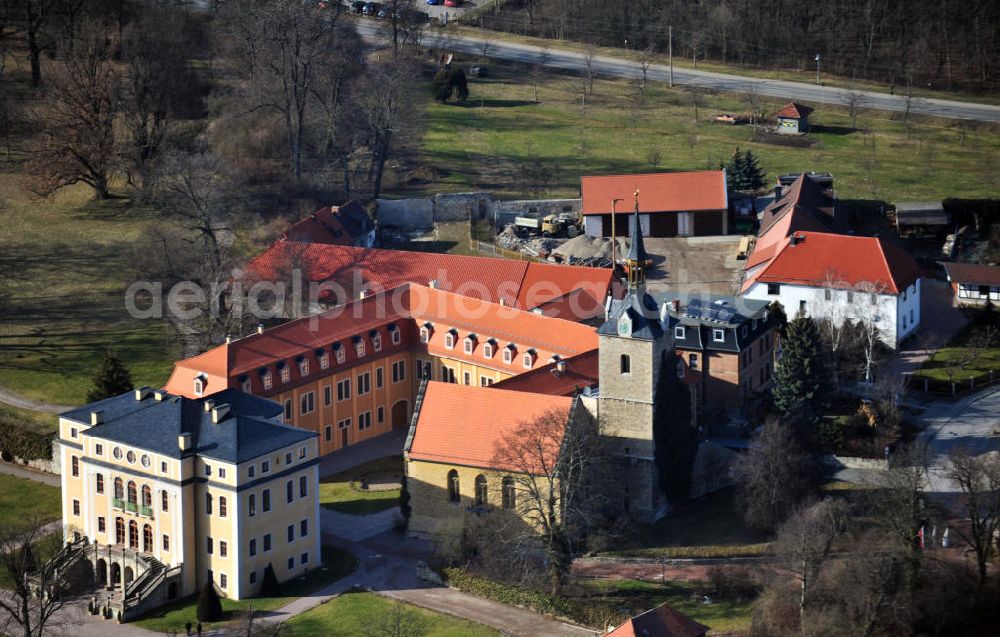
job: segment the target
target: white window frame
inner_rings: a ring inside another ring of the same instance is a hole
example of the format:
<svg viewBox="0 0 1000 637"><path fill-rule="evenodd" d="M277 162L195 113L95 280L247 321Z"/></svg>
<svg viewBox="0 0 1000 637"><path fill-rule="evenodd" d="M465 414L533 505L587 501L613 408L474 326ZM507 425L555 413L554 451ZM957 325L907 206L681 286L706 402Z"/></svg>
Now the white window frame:
<svg viewBox="0 0 1000 637"><path fill-rule="evenodd" d="M725 342L725 330L720 328L713 328L713 342Z"/></svg>
<svg viewBox="0 0 1000 637"><path fill-rule="evenodd" d="M674 334L675 338L683 339L686 338L686 328L683 326L675 326Z"/></svg>

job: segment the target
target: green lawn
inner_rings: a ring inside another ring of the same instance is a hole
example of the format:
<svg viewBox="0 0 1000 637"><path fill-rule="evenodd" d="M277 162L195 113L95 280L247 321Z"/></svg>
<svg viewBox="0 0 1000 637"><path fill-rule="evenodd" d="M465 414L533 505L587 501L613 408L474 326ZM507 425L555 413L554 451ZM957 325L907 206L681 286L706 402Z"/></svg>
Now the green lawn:
<svg viewBox="0 0 1000 637"><path fill-rule="evenodd" d="M709 604L704 603L703 592L706 586L697 582L673 581L663 584L632 580L586 580L579 583L586 589L590 589L594 597L588 598L592 604L604 603L623 611L628 615L633 615L666 602L675 609L712 629L711 634L736 632L750 629L752 601L737 601L713 598Z"/></svg>
<svg viewBox="0 0 1000 637"><path fill-rule="evenodd" d="M50 521L59 519L61 515L61 501L59 489L29 479L0 474L0 528L6 528L21 522L31 520Z"/></svg>
<svg viewBox="0 0 1000 637"><path fill-rule="evenodd" d="M365 491L360 488L360 481L366 478L376 478L383 476L399 478L403 475L402 457L394 457L378 459L345 472L322 479L320 486L320 503L324 507L344 513L355 515L366 515L397 507L399 503L400 489L396 488L383 491Z"/></svg>
<svg viewBox="0 0 1000 637"><path fill-rule="evenodd" d="M348 592L285 622L281 635L301 636L350 637L367 634L376 618L389 616L397 603L372 593L360 592ZM425 630L419 633L423 637L499 637L500 633L480 624L408 605L402 605L407 619L418 616Z"/></svg>
<svg viewBox="0 0 1000 637"><path fill-rule="evenodd" d="M915 375L946 382L951 381L959 382L988 373L992 370L1000 372L1000 346L995 342L992 347L984 349L970 347L970 341L975 342L976 336L982 333L982 327L972 323L958 333L946 347L940 349L916 371Z"/></svg>
<svg viewBox="0 0 1000 637"><path fill-rule="evenodd" d="M897 200L940 199L947 196L987 197L995 194L999 178L995 159L1000 148L1000 126L974 123L964 138L951 121L921 117L909 139L898 116L872 109L859 115L858 128L871 130L871 135L849 128L850 121L842 106L819 105L813 116L812 147L800 148L751 141L753 132L750 126L716 125L707 120L716 112L743 112L738 95L726 93L703 96L696 121L689 93L657 84L647 89L646 105L640 106L636 85L624 80L599 79L583 106L579 76L547 72L539 84L537 103L526 68L492 63L489 78L470 80L471 96L465 105L428 103L423 119L426 130L414 161L414 180L409 187L406 175L388 187L392 195L427 194L442 191L486 190L505 198L579 196L580 175L663 170L714 169L738 147L753 149L770 179L780 173L805 170L828 171L834 173L839 197ZM775 111L783 100L768 101L766 111Z"/></svg>
<svg viewBox="0 0 1000 637"><path fill-rule="evenodd" d="M622 548L608 553L613 555L655 557L722 557L758 555L766 552L769 535L747 527L735 505L733 490L724 490L695 501L682 504L653 525L637 525L635 534L622 543Z"/></svg>
<svg viewBox="0 0 1000 637"><path fill-rule="evenodd" d="M39 412L15 407L0 403L0 426L5 426L9 423L21 426L26 429L42 433L46 433L56 430L58 423L58 418L56 414Z"/></svg>
<svg viewBox="0 0 1000 637"><path fill-rule="evenodd" d="M270 611L280 608L301 597L315 592L343 578L355 570L357 562L353 555L336 547L323 545L323 567L311 571L306 575L281 584L281 595L276 597L261 597L237 601L223 598L224 621L217 624L210 624L205 627L221 625L237 620L251 605L255 611ZM183 633L186 622L197 624L196 606L197 595L155 609L141 619L132 623L150 631L165 633Z"/></svg>

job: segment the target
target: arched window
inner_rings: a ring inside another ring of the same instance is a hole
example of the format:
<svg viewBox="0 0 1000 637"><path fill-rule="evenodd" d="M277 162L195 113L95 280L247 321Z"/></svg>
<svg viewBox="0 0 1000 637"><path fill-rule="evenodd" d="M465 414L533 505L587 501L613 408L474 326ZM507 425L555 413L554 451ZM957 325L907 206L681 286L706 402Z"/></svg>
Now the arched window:
<svg viewBox="0 0 1000 637"><path fill-rule="evenodd" d="M127 484L127 488L128 502L133 503L133 504L137 503L137 490L136 485L134 481L129 481Z"/></svg>
<svg viewBox="0 0 1000 637"><path fill-rule="evenodd" d="M147 485L143 485L141 490L142 498L142 505L145 507L151 507L151 501L152 497L151 492L151 488Z"/></svg>
<svg viewBox="0 0 1000 637"><path fill-rule="evenodd" d="M501 491L502 489L502 505L503 509L513 509L516 505L515 486L513 478L509 476L505 476L502 480Z"/></svg>
<svg viewBox="0 0 1000 637"><path fill-rule="evenodd" d="M487 480L484 475L480 474L475 479L475 499L477 507L484 507L488 505L488 485Z"/></svg>
<svg viewBox="0 0 1000 637"><path fill-rule="evenodd" d="M454 469L449 471L447 479L448 483L448 496L450 502L460 502L460 482L458 472Z"/></svg>
<svg viewBox="0 0 1000 637"><path fill-rule="evenodd" d="M125 543L125 528L124 519L121 517L115 517L115 543L120 545Z"/></svg>
<svg viewBox="0 0 1000 637"><path fill-rule="evenodd" d="M152 527L148 524L143 525L143 552L147 553L152 552L153 548L153 536Z"/></svg>
<svg viewBox="0 0 1000 637"><path fill-rule="evenodd" d="M138 548L139 541L138 532L138 523L134 520L129 520L129 548Z"/></svg>
<svg viewBox="0 0 1000 637"><path fill-rule="evenodd" d="M123 480L119 477L114 478L114 498L120 500L124 500L124 491Z"/></svg>
<svg viewBox="0 0 1000 637"><path fill-rule="evenodd" d="M99 495L104 493L104 478L102 474L97 474L95 479L96 481L96 491Z"/></svg>
<svg viewBox="0 0 1000 637"><path fill-rule="evenodd" d="M626 374L630 373L630 356L627 354L622 354L620 357L620 370L621 374Z"/></svg>

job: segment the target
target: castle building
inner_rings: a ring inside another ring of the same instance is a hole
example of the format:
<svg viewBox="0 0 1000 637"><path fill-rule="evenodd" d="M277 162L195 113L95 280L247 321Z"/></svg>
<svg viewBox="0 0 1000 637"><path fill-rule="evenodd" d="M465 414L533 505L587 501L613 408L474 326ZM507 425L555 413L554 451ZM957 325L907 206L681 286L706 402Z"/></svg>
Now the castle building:
<svg viewBox="0 0 1000 637"><path fill-rule="evenodd" d="M74 548L73 558L90 561L98 584L115 587L106 602L127 620L161 603L195 593L207 582L214 582L222 595L237 600L257 594L268 568L280 582L301 575L321 564L318 480L318 443L317 434L282 423L282 405L229 388L208 398L193 399L143 388L60 414L59 445L62 456L62 515L66 539Z"/></svg>

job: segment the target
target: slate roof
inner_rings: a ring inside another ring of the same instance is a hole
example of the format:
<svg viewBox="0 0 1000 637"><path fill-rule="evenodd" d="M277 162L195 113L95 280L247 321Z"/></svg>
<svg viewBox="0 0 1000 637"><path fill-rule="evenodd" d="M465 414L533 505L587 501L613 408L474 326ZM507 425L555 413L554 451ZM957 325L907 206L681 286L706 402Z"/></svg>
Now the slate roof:
<svg viewBox="0 0 1000 637"><path fill-rule="evenodd" d="M586 176L581 178L582 215L611 214L612 199L631 201L637 189L640 193L640 213L716 210L728 210L728 196L724 170L624 175Z"/></svg>
<svg viewBox="0 0 1000 637"><path fill-rule="evenodd" d="M755 300L733 297L716 297L703 300L699 298L700 307L694 311L689 304L691 300L669 292L659 299L666 304L666 315L672 319L670 328L674 331L674 344L677 349L689 351L710 350L737 353L750 347L756 339L768 331L772 327L767 315L768 301ZM707 317L712 315L710 311L725 307L733 312L726 321L713 320ZM683 338L677 338L675 327L679 325L685 327ZM721 341L715 339L714 329L723 329L723 337ZM679 309L674 309L673 303L676 299L679 303Z"/></svg>
<svg viewBox="0 0 1000 637"><path fill-rule="evenodd" d="M226 462L239 463L315 437L315 433L278 422L283 410L278 403L228 388L211 396L214 405L229 405L230 411L218 424L212 422L212 413L205 410L204 399L193 399L167 394L159 401L151 394L140 401L130 392L62 413L61 417L88 425L93 411L102 411L103 422L84 431L83 435L119 443L178 459L183 455L178 446L178 436L184 432L192 435L191 453Z"/></svg>
<svg viewBox="0 0 1000 637"><path fill-rule="evenodd" d="M659 316L659 307L654 298L644 291L637 293L628 293L624 299L612 301L607 320L598 329L598 334L605 335L620 336L618 325L620 318L626 313L631 320L632 326L631 337L646 340L655 340L663 334Z"/></svg>
<svg viewBox="0 0 1000 637"><path fill-rule="evenodd" d="M639 216L638 205L635 211L630 218L629 224L630 238L630 246L626 258L629 261L636 262L643 265L641 267L645 268L645 264L648 258L645 249Z"/></svg>

